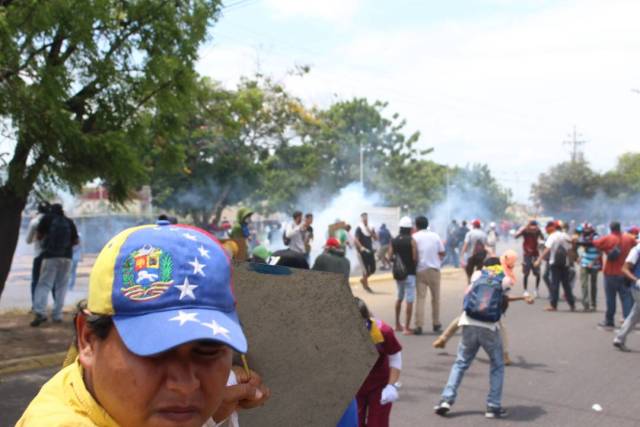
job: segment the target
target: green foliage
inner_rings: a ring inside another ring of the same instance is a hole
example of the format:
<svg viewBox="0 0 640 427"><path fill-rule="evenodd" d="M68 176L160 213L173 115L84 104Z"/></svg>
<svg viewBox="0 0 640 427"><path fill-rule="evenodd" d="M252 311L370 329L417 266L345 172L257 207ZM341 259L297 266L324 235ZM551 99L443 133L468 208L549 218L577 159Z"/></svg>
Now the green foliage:
<svg viewBox="0 0 640 427"><path fill-rule="evenodd" d="M555 216L564 217L568 214L573 214L580 209L584 201L593 198L598 188L599 178L596 172L592 170L585 160L581 159L574 162L569 161L558 164L550 168L548 172L540 175L537 183L532 186L532 198L534 202L543 208L546 214Z"/></svg>
<svg viewBox="0 0 640 427"><path fill-rule="evenodd" d="M616 167L612 170L602 175L601 180L601 186L608 196L615 198L622 201L634 198L634 201L640 193L640 153L625 153L618 158Z"/></svg>
<svg viewBox="0 0 640 427"><path fill-rule="evenodd" d="M299 102L288 94L282 87L269 79L258 76L255 80L243 79L236 90L225 89L207 79L202 79L199 84L195 110L190 113L187 136L176 141L176 145L184 148L184 169L179 171L168 171L155 167L152 182L155 204L166 209L171 209L182 215L189 215L196 224L203 226L209 223L210 217L220 218L220 213L225 206L245 201L258 192L266 170L272 163L269 159L274 151L286 146L292 134L290 130L299 118L302 108Z"/></svg>
<svg viewBox="0 0 640 427"><path fill-rule="evenodd" d="M122 202L132 189L146 180L149 173L148 158L153 154L166 166L173 164L167 160L180 156L180 149L167 143L180 130L192 91L195 75L193 69L198 47L205 37L208 24L216 18L221 3L217 0L179 1L141 0L130 2L102 0L52 0L45 2L32 0L1 2L0 11L0 119L10 124L17 146L8 167L8 178L1 190L24 200L37 179L77 189L89 180L100 178L109 186L111 198Z"/></svg>

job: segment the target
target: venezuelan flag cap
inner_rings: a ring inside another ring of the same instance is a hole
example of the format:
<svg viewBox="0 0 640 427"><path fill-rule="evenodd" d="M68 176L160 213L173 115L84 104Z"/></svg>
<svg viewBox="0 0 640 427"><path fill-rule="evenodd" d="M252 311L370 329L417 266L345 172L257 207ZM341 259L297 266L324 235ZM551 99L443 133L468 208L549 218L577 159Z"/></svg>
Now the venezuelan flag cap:
<svg viewBox="0 0 640 427"><path fill-rule="evenodd" d="M90 276L88 308L92 313L112 316L115 326L127 348L135 354L142 356L154 355L185 343L197 340L212 340L225 344L242 353L247 352L247 343L237 316L235 298L233 293L230 260L216 239L201 229L184 225L172 225L165 221L160 221L155 225L145 225L124 230L109 241L99 254Z"/></svg>

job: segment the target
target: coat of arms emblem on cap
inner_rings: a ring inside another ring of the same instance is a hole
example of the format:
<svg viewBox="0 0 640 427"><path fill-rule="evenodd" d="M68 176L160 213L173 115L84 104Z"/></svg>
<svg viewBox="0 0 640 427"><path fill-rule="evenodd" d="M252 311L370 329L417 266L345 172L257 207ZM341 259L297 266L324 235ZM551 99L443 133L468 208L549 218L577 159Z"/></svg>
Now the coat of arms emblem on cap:
<svg viewBox="0 0 640 427"><path fill-rule="evenodd" d="M121 289L122 294L131 300L136 301L147 301L155 299L159 297L167 291L173 284L173 261L170 255L160 249L147 244L141 248L130 253L126 258L123 264L122 273L122 277L123 285Z"/></svg>

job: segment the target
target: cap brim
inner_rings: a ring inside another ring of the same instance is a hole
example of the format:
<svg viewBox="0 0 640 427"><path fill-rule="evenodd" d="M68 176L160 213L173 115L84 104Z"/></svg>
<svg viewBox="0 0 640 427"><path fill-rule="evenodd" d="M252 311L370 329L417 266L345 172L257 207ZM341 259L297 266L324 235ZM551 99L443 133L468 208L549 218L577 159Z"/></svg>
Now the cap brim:
<svg viewBox="0 0 640 427"><path fill-rule="evenodd" d="M201 308L185 308L178 310L159 311L137 316L113 316L114 323L126 347L133 353L140 356L149 356L163 352L175 347L192 341L209 340L221 343L229 346L240 353L247 353L247 341L240 326L235 313L227 313Z"/></svg>

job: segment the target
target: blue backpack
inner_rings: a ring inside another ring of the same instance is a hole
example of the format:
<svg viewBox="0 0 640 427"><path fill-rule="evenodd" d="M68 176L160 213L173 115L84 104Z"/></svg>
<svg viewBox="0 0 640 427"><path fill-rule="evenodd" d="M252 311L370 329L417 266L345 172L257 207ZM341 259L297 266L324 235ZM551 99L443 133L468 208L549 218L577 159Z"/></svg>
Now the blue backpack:
<svg viewBox="0 0 640 427"><path fill-rule="evenodd" d="M486 270L483 270L480 277L471 284L471 288L464 298L463 308L467 315L473 319L485 322L495 322L499 321L503 312L503 305L504 293L502 285L504 274L502 273L496 275Z"/></svg>

